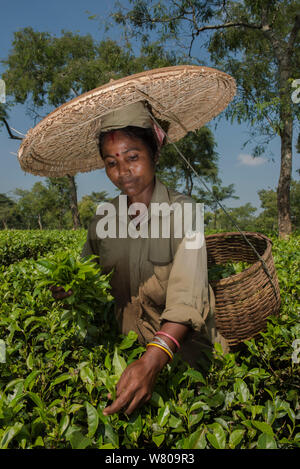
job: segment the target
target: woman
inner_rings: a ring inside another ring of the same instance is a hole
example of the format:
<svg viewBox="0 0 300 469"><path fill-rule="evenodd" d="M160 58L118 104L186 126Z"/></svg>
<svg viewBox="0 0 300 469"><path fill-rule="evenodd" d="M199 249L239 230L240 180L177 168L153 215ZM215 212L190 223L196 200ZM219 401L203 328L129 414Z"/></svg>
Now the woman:
<svg viewBox="0 0 300 469"><path fill-rule="evenodd" d="M175 237L172 229L168 237L124 237L120 235L120 227L116 237L99 237L99 223L103 218L103 214L94 217L89 227L87 240L82 252L83 257L92 254L99 255L99 261L105 272L114 271L111 282L112 293L115 298L116 309L115 313L122 333L126 334L131 330L137 332L139 342L147 346L146 351L141 358L129 365L123 373L118 383L115 401L102 412L107 415L123 410L129 415L138 407L149 400L158 374L175 353L180 351L183 359L196 368L199 362L211 349L214 342L219 341L226 349L226 343L216 330L214 323L214 296L207 279L207 263L205 243L193 249L186 249L186 236ZM151 218L150 208L156 203L183 206L188 203L195 209L194 199L167 188L155 175L155 169L163 139L163 132L153 121L144 102L138 102L106 115L101 121L101 133L99 137L99 151L105 165L106 174L112 182L127 198L128 209L137 203L148 209L146 224L150 226ZM115 208L116 218L120 219L120 196L111 201ZM55 298L61 298L71 293L56 290ZM136 224L141 226L141 217ZM128 217L129 222L135 219Z"/></svg>

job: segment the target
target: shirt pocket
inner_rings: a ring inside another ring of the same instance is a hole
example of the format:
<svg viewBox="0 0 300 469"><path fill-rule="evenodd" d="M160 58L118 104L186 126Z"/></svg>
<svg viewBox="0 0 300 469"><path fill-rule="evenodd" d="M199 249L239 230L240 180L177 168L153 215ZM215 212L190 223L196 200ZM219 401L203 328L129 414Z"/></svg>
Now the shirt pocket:
<svg viewBox="0 0 300 469"><path fill-rule="evenodd" d="M153 275L146 280L140 288L140 294L143 304L150 304L155 307L156 305L161 312L161 308L165 306L168 282L173 263L173 259L170 255L166 255L166 252L159 258L156 256L151 257L151 250L149 253L148 261L152 264L153 268Z"/></svg>

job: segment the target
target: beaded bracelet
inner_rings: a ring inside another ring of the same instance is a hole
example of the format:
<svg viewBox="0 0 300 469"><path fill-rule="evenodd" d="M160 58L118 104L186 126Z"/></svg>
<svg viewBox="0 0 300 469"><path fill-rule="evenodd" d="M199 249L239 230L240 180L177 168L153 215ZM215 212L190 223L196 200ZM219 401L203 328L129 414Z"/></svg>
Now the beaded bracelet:
<svg viewBox="0 0 300 469"><path fill-rule="evenodd" d="M159 331L155 334L158 335L162 335L167 337L174 342L177 347L178 351L180 349L180 345L178 341L173 337L169 334L163 331Z"/></svg>
<svg viewBox="0 0 300 469"><path fill-rule="evenodd" d="M147 344L146 348L150 347L148 346L153 346L157 347L161 349L169 356L172 361L173 357L173 356L167 349L160 345L152 342L148 344Z"/></svg>

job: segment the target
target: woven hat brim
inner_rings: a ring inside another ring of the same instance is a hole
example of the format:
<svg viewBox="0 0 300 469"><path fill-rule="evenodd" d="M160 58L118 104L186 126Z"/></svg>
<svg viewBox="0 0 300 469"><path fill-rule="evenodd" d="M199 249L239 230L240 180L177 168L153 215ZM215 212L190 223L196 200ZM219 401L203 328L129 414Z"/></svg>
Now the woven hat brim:
<svg viewBox="0 0 300 469"><path fill-rule="evenodd" d="M19 147L18 157L22 170L36 175L54 177L59 177L103 168L104 164L100 156L98 146L98 138L101 128L101 117L110 112L132 103L143 100L148 101L151 106L154 117L160 120L169 122L168 136L175 142L182 138L186 133L200 128L207 123L225 109L233 98L236 92L236 84L234 79L226 73L209 67L189 66L177 66L156 69L132 75L109 83L85 93L65 103L53 111L29 131Z"/></svg>

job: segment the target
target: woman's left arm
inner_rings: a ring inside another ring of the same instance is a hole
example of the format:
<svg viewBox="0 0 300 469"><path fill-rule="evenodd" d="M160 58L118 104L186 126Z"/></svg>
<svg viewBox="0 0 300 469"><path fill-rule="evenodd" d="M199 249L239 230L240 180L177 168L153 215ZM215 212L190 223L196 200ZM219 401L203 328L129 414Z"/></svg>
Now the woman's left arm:
<svg viewBox="0 0 300 469"><path fill-rule="evenodd" d="M162 369L170 359L168 355L161 348L150 346L140 359L129 365L124 371L116 387L116 400L109 406L104 409L103 414L108 415L118 412L122 410L129 415L136 409L148 401L151 397L157 376ZM180 344L184 339L189 329L187 325L171 322L164 322L160 330L175 338L174 339ZM173 352L176 352L176 345L172 340L164 335L164 340Z"/></svg>

